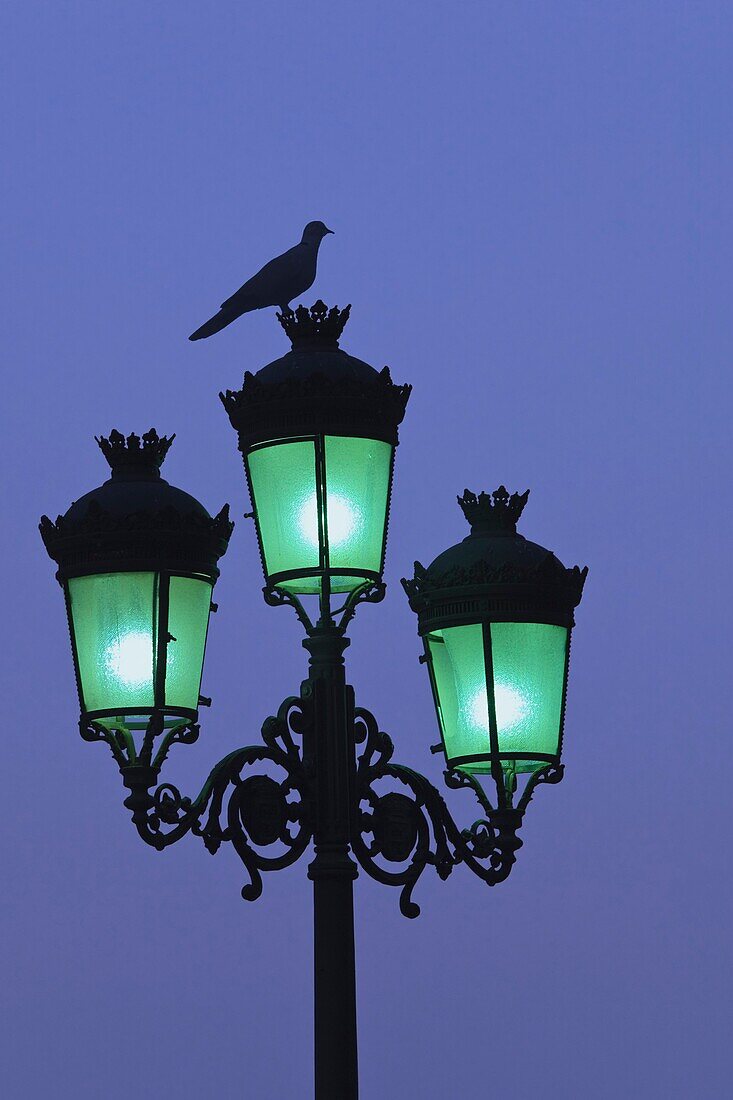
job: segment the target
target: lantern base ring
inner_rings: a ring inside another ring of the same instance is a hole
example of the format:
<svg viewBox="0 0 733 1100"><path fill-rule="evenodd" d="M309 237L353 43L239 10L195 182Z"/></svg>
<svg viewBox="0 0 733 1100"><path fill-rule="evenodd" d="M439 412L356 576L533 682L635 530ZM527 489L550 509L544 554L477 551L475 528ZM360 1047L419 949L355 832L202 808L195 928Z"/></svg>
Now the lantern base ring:
<svg viewBox="0 0 733 1100"><path fill-rule="evenodd" d="M339 634L343 635L361 603L379 603L385 598L386 586L381 579L368 579L349 593L342 606L332 611L330 605L330 597L320 599L320 616L316 624L312 620L298 595L274 585L268 585L263 588L263 597L268 606L278 606L289 605L293 608L307 635L311 637L318 633L323 627L335 628Z"/></svg>

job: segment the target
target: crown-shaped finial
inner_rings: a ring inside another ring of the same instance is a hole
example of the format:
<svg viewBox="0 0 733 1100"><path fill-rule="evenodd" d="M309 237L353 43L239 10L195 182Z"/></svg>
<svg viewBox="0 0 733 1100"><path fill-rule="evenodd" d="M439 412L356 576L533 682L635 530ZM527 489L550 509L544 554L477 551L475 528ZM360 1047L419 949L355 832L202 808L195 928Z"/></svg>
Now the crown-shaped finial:
<svg viewBox="0 0 733 1100"><path fill-rule="evenodd" d="M516 533L516 525L529 496L529 489L522 494L514 493L510 495L503 485L492 493L481 492L478 496L467 489L457 499L467 520L471 524L472 533L511 534Z"/></svg>
<svg viewBox="0 0 733 1100"><path fill-rule="evenodd" d="M159 436L155 429L151 429L141 437L134 433L126 437L114 428L107 437L95 437L97 442L114 474L117 471L133 472L145 472L156 475L176 435L170 437Z"/></svg>
<svg viewBox="0 0 733 1100"><path fill-rule="evenodd" d="M329 309L323 301L319 300L309 309L301 305L294 311L276 314L282 327L291 341L293 348L301 347L310 345L336 347L350 314L350 304L343 308L333 307Z"/></svg>

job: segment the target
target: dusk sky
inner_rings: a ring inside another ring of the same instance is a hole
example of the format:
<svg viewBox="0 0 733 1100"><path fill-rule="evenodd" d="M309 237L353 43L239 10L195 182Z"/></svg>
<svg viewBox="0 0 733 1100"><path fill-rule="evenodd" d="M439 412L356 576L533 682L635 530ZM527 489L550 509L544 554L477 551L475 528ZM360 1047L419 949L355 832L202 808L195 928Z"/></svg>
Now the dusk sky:
<svg viewBox="0 0 733 1100"><path fill-rule="evenodd" d="M246 316L206 342L186 339L263 262L295 243L311 218L330 226L306 303L353 304L341 347L414 387L398 447L383 604L361 608L350 630L348 681L396 742L395 758L443 784L436 725L414 617L398 581L467 533L455 495L468 489L532 490L519 530L590 572L573 637L562 784L538 789L525 819L517 864L507 882L490 890L459 865L446 883L427 871L414 894L423 912L414 922L400 916L397 893L361 875L355 886L361 1095L366 1100L725 1098L731 1091L730 681L732 136L733 7L729 3L635 0L280 3L7 0L1 10L3 134L2 219L6 619L0 1092L9 1099L308 1098L312 1071L312 915L306 859L267 878L257 903L240 900L244 871L228 845L213 859L193 836L160 855L141 843L130 822L119 772L107 748L82 742L62 594L36 528L108 476L93 437L110 431L178 433L163 473L215 512L228 500L237 526L222 567L201 690L214 698L197 745L172 750L164 775L192 796L223 754L258 739L261 724L306 674L301 628L290 610L268 608L236 438L216 395L289 349L271 308ZM462 826L477 816L468 792L449 792L448 802Z"/></svg>

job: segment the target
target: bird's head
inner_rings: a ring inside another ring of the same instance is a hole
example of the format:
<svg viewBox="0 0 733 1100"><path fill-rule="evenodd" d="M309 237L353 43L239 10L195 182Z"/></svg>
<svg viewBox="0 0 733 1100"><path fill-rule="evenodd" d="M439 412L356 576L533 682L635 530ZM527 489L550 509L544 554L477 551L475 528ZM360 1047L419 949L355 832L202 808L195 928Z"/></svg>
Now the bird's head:
<svg viewBox="0 0 733 1100"><path fill-rule="evenodd" d="M325 236L333 232L325 226L324 222L318 221L312 221L307 224L303 232L302 241L309 244L318 245Z"/></svg>

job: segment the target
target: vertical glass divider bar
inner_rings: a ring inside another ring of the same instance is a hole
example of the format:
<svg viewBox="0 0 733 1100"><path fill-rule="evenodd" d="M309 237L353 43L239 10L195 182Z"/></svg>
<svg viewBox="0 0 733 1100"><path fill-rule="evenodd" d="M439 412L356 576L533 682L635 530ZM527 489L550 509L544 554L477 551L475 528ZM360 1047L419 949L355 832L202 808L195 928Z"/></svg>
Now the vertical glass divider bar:
<svg viewBox="0 0 733 1100"><path fill-rule="evenodd" d="M384 571L386 560L386 548L389 530L389 525L393 484L394 470L396 447L396 443L391 446L390 465L388 478L387 495L385 506L384 524L380 565L379 573L381 578Z"/></svg>
<svg viewBox="0 0 733 1100"><path fill-rule="evenodd" d="M499 808L505 808L506 796L503 771L499 754L499 747L494 685L493 653L490 623L483 623L482 631L489 725L489 734L491 758L491 775L496 785Z"/></svg>
<svg viewBox="0 0 733 1100"><path fill-rule="evenodd" d="M265 578L267 584L269 584L269 568L266 559L259 518L259 510L255 498L248 460L251 453L251 449L244 457L244 466L249 497L252 514L255 524L256 534L259 554Z"/></svg>
<svg viewBox="0 0 733 1100"><path fill-rule="evenodd" d="M63 587L69 633L71 642L74 667L80 710L82 714L87 710L83 695L82 683L80 666L71 606L71 598L68 579L65 579Z"/></svg>
<svg viewBox="0 0 733 1100"><path fill-rule="evenodd" d="M315 462L319 549L319 563L321 571L320 598L320 615L322 620L331 621L331 599L330 554L327 511L328 505L327 474L324 435L318 434L315 438Z"/></svg>
<svg viewBox="0 0 733 1100"><path fill-rule="evenodd" d="M170 573L161 571L155 575L153 598L153 636L155 641L156 657L154 669L154 708L162 714L165 709L165 689L166 685L169 612ZM158 611L157 635L155 621L157 608ZM155 596L155 591L156 583L158 588L157 600Z"/></svg>
<svg viewBox="0 0 733 1100"><path fill-rule="evenodd" d="M556 751L556 756L559 761L562 752L563 744L567 689L569 670L570 649L572 628L568 627L566 631L565 659L564 664L563 682L560 713L560 725L558 733L558 739Z"/></svg>

